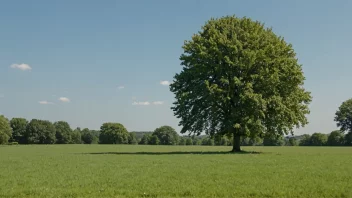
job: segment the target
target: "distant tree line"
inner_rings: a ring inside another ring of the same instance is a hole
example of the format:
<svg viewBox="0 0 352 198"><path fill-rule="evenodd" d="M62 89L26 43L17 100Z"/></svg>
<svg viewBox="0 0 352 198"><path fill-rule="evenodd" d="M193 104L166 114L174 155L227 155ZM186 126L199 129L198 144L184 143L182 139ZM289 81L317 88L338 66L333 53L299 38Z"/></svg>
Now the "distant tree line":
<svg viewBox="0 0 352 198"><path fill-rule="evenodd" d="M99 144L130 144L153 145L204 145L211 146L215 145L222 146L233 146L233 140L232 134L222 135L216 134L212 136L205 135L201 136L179 136L175 129L169 126L162 126L156 129L152 132L128 132L126 128L120 123L103 123L99 130L94 130L77 128L73 130L67 122L63 121L52 122L45 120L33 119L29 122L23 118L13 118L10 120L0 114L0 144ZM340 130L333 131L329 134L317 133L310 135L306 134L299 136L291 137L280 135L274 135L271 133L264 134L263 136L245 137L241 137L240 142L240 146L352 146L352 98L342 103L335 115L335 120Z"/></svg>
<svg viewBox="0 0 352 198"><path fill-rule="evenodd" d="M99 143L100 131L92 130L85 128L82 130L79 128L72 130L69 124L64 121L60 121L53 123L49 121L45 120L33 119L29 122L23 118L14 118L9 121L8 119L3 116L0 116L0 144L4 144L8 143L15 144L90 144Z"/></svg>
<svg viewBox="0 0 352 198"><path fill-rule="evenodd" d="M218 146L233 146L232 136L217 136L211 137L206 135L200 136L179 136L175 129L169 126L162 126L156 129L152 132L128 132L126 128L120 123L103 123L99 130L91 130L87 128L81 129L82 128L71 129L70 125L64 121L52 122L45 120L33 119L29 122L23 118L14 118L10 120L0 115L0 144L90 144L129 144L152 145L195 145ZM329 134L315 133L311 135L306 134L301 136L292 137L276 136L269 136L249 138L241 138L241 145L244 146L352 146L352 132L345 134L340 131L334 131Z"/></svg>

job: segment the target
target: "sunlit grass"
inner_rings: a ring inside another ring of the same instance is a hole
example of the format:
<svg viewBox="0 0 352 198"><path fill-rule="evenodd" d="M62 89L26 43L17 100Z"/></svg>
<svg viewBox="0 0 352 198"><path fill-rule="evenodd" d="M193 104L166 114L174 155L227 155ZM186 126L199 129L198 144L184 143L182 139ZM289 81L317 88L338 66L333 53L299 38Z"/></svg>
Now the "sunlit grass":
<svg viewBox="0 0 352 198"><path fill-rule="evenodd" d="M227 153L231 147L177 146L149 146L109 145L32 145L28 146L0 146L0 197L330 197L352 197L352 148L342 147L335 148L329 147L243 147L247 151L255 151L254 153L234 154Z"/></svg>

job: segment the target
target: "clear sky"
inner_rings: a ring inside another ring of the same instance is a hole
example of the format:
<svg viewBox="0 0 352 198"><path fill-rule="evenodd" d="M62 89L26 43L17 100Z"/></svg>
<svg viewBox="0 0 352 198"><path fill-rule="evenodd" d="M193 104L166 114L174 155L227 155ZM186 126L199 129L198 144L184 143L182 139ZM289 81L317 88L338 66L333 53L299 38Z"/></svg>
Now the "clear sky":
<svg viewBox="0 0 352 198"><path fill-rule="evenodd" d="M170 108L174 99L173 95L161 81L172 81L174 74L181 71L179 58L184 40L190 39L209 18L229 15L246 16L263 22L293 45L307 78L305 87L312 92L313 100L310 106L309 125L297 131L297 134L319 132L327 133L337 128L333 120L335 112L342 102L352 97L352 22L352 1L346 0L297 0L293 1L271 0L262 1L258 0L237 1L231 0L185 0L181 1L149 0L100 1L94 0L34 0L30 1L3 0L0 6L0 112L9 118L16 117L47 119L51 121L64 120L69 122L72 128L79 126L98 129L103 122L120 122L129 130L152 130L162 125L170 125L179 130L178 121Z"/></svg>

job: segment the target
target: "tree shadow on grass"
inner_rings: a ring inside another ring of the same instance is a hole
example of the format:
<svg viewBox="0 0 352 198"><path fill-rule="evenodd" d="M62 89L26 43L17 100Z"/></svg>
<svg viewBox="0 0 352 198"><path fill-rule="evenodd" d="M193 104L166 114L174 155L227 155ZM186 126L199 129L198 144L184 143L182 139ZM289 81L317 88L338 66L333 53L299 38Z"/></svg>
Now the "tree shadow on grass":
<svg viewBox="0 0 352 198"><path fill-rule="evenodd" d="M174 151L172 152L98 152L86 153L82 153L80 154L97 155L186 155L192 154L199 155L205 155L228 154L232 155L243 154L260 154L263 152L249 151L234 152L224 151L200 151Z"/></svg>

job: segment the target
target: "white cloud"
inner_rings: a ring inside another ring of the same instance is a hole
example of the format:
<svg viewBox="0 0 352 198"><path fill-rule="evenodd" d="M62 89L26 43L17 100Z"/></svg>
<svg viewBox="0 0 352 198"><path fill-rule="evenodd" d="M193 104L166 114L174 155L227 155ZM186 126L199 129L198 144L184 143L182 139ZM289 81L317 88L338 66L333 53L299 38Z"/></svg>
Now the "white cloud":
<svg viewBox="0 0 352 198"><path fill-rule="evenodd" d="M10 67L14 69L19 69L23 71L29 70L33 69L27 64L21 63L23 64L12 64Z"/></svg>
<svg viewBox="0 0 352 198"><path fill-rule="evenodd" d="M152 102L152 103L148 101L145 101L139 102L136 101L131 104L133 105L145 106L154 105L162 105L165 103L162 101L156 101Z"/></svg>
<svg viewBox="0 0 352 198"><path fill-rule="evenodd" d="M146 106L150 105L150 102L146 101L144 102L133 102L132 105L137 105Z"/></svg>
<svg viewBox="0 0 352 198"><path fill-rule="evenodd" d="M119 86L118 89L120 90L126 88L123 86Z"/></svg>
<svg viewBox="0 0 352 198"><path fill-rule="evenodd" d="M166 86L170 85L170 82L168 81L160 81L160 84Z"/></svg>
<svg viewBox="0 0 352 198"><path fill-rule="evenodd" d="M163 105L165 103L162 101L156 101L152 103L155 105Z"/></svg>
<svg viewBox="0 0 352 198"><path fill-rule="evenodd" d="M44 105L50 105L55 103L52 102L44 101L40 101L37 103Z"/></svg>
<svg viewBox="0 0 352 198"><path fill-rule="evenodd" d="M70 102L70 99L66 97L61 97L57 100L60 100L62 102L66 102L66 103Z"/></svg>

